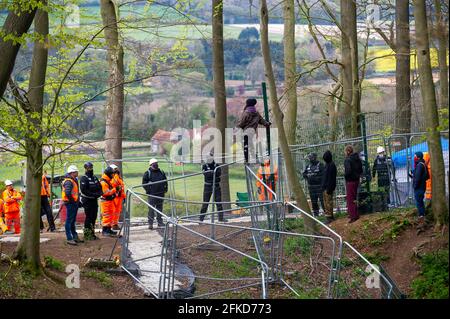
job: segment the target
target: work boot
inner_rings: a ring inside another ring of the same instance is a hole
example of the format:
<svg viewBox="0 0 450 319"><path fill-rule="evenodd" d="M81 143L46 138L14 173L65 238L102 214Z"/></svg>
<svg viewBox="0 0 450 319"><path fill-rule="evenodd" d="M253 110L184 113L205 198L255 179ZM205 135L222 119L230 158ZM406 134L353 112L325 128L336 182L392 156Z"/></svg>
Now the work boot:
<svg viewBox="0 0 450 319"><path fill-rule="evenodd" d="M165 223L163 222L158 222L158 227L165 227Z"/></svg>
<svg viewBox="0 0 450 319"><path fill-rule="evenodd" d="M153 230L153 223L149 224L148 228L149 230Z"/></svg>
<svg viewBox="0 0 450 319"><path fill-rule="evenodd" d="M107 237L111 237L111 232L110 234L111 229L109 227L105 226L102 229L102 235Z"/></svg>
<svg viewBox="0 0 450 319"><path fill-rule="evenodd" d="M74 241L77 243L84 243L84 240L77 237L78 238L74 238Z"/></svg>
<svg viewBox="0 0 450 319"><path fill-rule="evenodd" d="M119 231L120 229L118 225L114 225L112 228L112 230Z"/></svg>
<svg viewBox="0 0 450 319"><path fill-rule="evenodd" d="M67 242L65 242L69 245L76 246L78 245L76 241L74 240L67 240Z"/></svg>

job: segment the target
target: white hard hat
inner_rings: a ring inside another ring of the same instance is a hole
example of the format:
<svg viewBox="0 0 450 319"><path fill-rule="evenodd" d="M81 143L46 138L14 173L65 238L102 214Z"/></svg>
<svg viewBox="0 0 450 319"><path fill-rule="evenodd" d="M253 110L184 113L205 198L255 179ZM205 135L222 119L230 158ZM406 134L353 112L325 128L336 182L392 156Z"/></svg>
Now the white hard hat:
<svg viewBox="0 0 450 319"><path fill-rule="evenodd" d="M109 165L111 168L115 170L116 169L118 169L118 166L114 164Z"/></svg>
<svg viewBox="0 0 450 319"><path fill-rule="evenodd" d="M380 146L377 147L377 152L378 154L384 152L385 152L385 151L384 147Z"/></svg>
<svg viewBox="0 0 450 319"><path fill-rule="evenodd" d="M149 165L151 165L158 162L159 161L155 158L152 158L151 160L150 158Z"/></svg>
<svg viewBox="0 0 450 319"><path fill-rule="evenodd" d="M13 182L10 180L5 180L5 185L8 186L13 185Z"/></svg>
<svg viewBox="0 0 450 319"><path fill-rule="evenodd" d="M69 173L69 174L74 172L78 172L78 168L74 165L72 165L68 167L67 173Z"/></svg>

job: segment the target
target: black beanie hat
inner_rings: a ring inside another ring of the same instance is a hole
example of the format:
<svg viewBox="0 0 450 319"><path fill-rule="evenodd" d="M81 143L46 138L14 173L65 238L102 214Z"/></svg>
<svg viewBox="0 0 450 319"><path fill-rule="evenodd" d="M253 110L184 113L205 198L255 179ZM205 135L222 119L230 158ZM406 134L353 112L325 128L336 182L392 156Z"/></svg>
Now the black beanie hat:
<svg viewBox="0 0 450 319"><path fill-rule="evenodd" d="M249 98L251 99L247 99L246 102L246 107L249 106L255 106L257 104L257 100L253 98Z"/></svg>

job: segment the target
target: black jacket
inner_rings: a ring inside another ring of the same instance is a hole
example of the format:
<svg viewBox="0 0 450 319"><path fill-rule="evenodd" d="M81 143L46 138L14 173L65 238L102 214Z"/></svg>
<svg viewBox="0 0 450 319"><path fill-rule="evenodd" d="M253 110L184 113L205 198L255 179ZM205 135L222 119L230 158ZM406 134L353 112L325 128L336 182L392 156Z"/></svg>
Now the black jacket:
<svg viewBox="0 0 450 319"><path fill-rule="evenodd" d="M203 164L202 169L204 176L205 185L212 185L214 181L216 186L216 187L220 185L221 169L222 168L217 168L215 176L215 181L214 178L214 171L219 165L214 162L209 164Z"/></svg>
<svg viewBox="0 0 450 319"><path fill-rule="evenodd" d="M100 182L96 176L92 173L87 173L87 174L81 177L80 179L80 183L81 199L84 200L97 200L102 194L102 188Z"/></svg>
<svg viewBox="0 0 450 319"><path fill-rule="evenodd" d="M421 190L425 190L426 188L426 182L429 176L428 169L423 159L419 160L417 164L413 173L413 189L416 190L420 189Z"/></svg>
<svg viewBox="0 0 450 319"><path fill-rule="evenodd" d="M326 151L323 156L323 158L325 162L325 167L322 180L322 190L328 192L326 193L330 194L336 189L336 185L337 169L335 164L332 159L332 154L330 151Z"/></svg>
<svg viewBox="0 0 450 319"><path fill-rule="evenodd" d="M372 177L375 178L375 175L378 174L378 186L389 186L390 184L389 166L391 165L388 161L388 157L379 158L381 157L377 156L374 162L372 172Z"/></svg>
<svg viewBox="0 0 450 319"><path fill-rule="evenodd" d="M353 153L349 156L347 156L344 162L344 176L346 181L359 181L360 177L363 172L362 162L360 158L358 153L354 152L356 153Z"/></svg>
<svg viewBox="0 0 450 319"><path fill-rule="evenodd" d="M163 182L160 182L161 181L167 180L167 178L165 174L162 170L158 169L155 170L151 168L145 172L143 176L142 183L142 184L146 184L154 182L159 182L155 184L149 185L145 185L143 186L147 194L159 196L163 195L167 192L168 188L168 183L167 181Z"/></svg>
<svg viewBox="0 0 450 319"><path fill-rule="evenodd" d="M307 181L309 185L319 185L319 187L322 183L322 178L325 167L324 166L321 162L317 161L313 163L309 163L306 167L303 173L303 176Z"/></svg>

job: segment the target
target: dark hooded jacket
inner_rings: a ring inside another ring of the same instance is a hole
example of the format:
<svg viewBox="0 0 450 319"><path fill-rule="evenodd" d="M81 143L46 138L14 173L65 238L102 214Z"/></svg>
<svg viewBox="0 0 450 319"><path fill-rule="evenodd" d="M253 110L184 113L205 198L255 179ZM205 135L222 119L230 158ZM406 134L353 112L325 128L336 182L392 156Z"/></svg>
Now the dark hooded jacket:
<svg viewBox="0 0 450 319"><path fill-rule="evenodd" d="M346 181L359 181L360 177L363 172L362 162L360 158L358 153L354 152L356 153L353 153L349 156L347 156L344 162L344 167L345 171L344 175Z"/></svg>
<svg viewBox="0 0 450 319"><path fill-rule="evenodd" d="M163 197L163 196L168 190L168 185L167 178L164 172L158 168L158 169L149 168L144 174L142 181L143 186L147 194ZM155 183L156 184L145 185L150 183ZM155 182L160 182L156 183Z"/></svg>
<svg viewBox="0 0 450 319"><path fill-rule="evenodd" d="M425 192L426 186L426 182L429 176L428 169L426 166L425 162L423 159L419 159L414 170L413 175L413 189L416 190L424 190Z"/></svg>
<svg viewBox="0 0 450 319"><path fill-rule="evenodd" d="M324 154L322 159L326 162L325 167L323 174L322 183L322 190L327 192L327 194L331 195L331 194L336 188L336 183L337 169L335 164L333 161L331 152L327 150Z"/></svg>
<svg viewBox="0 0 450 319"><path fill-rule="evenodd" d="M221 168L217 168L219 165L214 162L212 163L208 163L203 165L202 168L202 172L203 170L205 184L211 187L214 181L216 187L220 186ZM214 178L214 169L216 174L215 179Z"/></svg>

